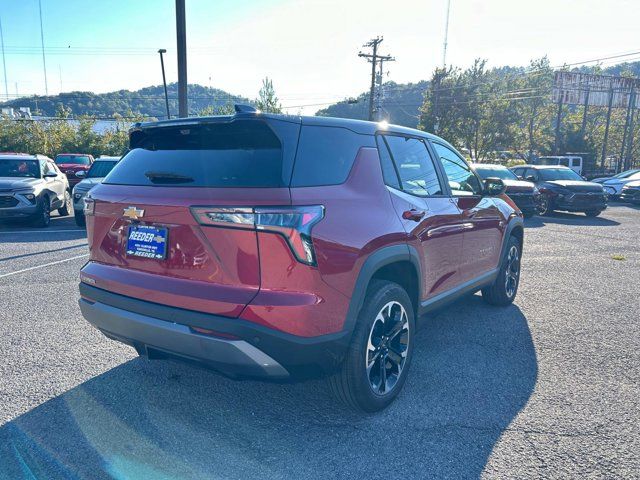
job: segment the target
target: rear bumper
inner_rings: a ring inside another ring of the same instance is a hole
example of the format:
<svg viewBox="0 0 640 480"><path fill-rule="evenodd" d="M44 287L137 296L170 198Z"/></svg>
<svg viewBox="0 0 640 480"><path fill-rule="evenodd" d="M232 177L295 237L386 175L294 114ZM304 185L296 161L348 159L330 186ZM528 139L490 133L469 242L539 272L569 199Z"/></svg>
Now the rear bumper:
<svg viewBox="0 0 640 480"><path fill-rule="evenodd" d="M277 331L239 319L219 316L157 304L121 295L80 283L81 298L79 302L83 316L93 325L109 337L135 347L140 351L159 351L170 356L198 362L229 375L264 378L277 380L315 377L331 373L338 367L342 360L350 338L350 331L316 337L300 337ZM195 332L191 327L203 328L217 332L222 336L207 335Z"/></svg>

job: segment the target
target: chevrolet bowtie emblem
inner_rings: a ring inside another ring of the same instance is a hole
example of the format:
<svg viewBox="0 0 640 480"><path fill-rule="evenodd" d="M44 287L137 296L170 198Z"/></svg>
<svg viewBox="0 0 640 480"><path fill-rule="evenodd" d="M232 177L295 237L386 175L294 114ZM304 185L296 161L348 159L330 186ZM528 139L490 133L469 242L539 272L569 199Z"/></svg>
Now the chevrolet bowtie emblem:
<svg viewBox="0 0 640 480"><path fill-rule="evenodd" d="M142 209L137 209L136 207L130 206L129 207L124 209L123 212L123 216L127 217L133 220L136 220L144 215L144 210Z"/></svg>

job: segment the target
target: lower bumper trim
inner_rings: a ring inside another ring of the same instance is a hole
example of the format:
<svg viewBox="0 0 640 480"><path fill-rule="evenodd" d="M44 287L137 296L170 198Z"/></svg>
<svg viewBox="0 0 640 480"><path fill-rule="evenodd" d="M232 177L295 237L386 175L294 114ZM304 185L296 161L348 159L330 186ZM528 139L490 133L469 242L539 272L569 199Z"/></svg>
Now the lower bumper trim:
<svg viewBox="0 0 640 480"><path fill-rule="evenodd" d="M79 305L84 317L107 336L140 349L158 349L180 357L204 363L226 374L277 379L287 379L290 373L275 360L268 355L244 340L228 340L193 333L188 326L161 320L121 309L98 302L93 302L80 298Z"/></svg>

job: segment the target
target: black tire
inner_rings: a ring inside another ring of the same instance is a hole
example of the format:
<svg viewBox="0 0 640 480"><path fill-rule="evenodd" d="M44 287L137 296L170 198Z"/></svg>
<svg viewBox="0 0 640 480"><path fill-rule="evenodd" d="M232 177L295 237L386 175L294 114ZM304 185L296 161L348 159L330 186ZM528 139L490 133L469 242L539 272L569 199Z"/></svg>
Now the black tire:
<svg viewBox="0 0 640 480"><path fill-rule="evenodd" d="M62 206L57 210L60 216L66 216L70 215L73 210L71 196L68 190L65 190L64 197L64 202Z"/></svg>
<svg viewBox="0 0 640 480"><path fill-rule="evenodd" d="M553 204L552 199L545 195L540 197L538 205L538 214L542 216L550 216L553 212Z"/></svg>
<svg viewBox="0 0 640 480"><path fill-rule="evenodd" d="M354 330L350 345L340 371L328 379L330 388L336 397L351 408L366 412L375 412L383 409L390 405L402 389L408 373L413 353L413 346L415 334L415 322L413 306L407 292L399 285L390 281L373 280L370 284ZM389 310L389 331L385 330L386 323L381 319L382 309L392 304ZM372 377L376 378L377 373L379 378L378 391L372 384ZM370 358L372 367L368 369L366 365Z"/></svg>
<svg viewBox="0 0 640 480"><path fill-rule="evenodd" d="M521 248L519 240L514 236L510 236L505 253L502 259L500 269L495 281L491 286L482 289L482 295L484 300L491 305L500 306L506 306L511 304L515 299L519 285L521 256ZM512 256L515 251L516 257L512 260Z"/></svg>
<svg viewBox="0 0 640 480"><path fill-rule="evenodd" d="M50 222L50 207L51 207L49 198L46 196L40 197L39 203L38 210L33 220L33 225L37 227L41 227L45 228L49 226Z"/></svg>
<svg viewBox="0 0 640 480"><path fill-rule="evenodd" d="M585 214L588 217L596 217L600 215L602 211L603 210L588 210L590 211L586 211Z"/></svg>
<svg viewBox="0 0 640 480"><path fill-rule="evenodd" d="M85 227L86 225L86 220L84 215L85 214L76 212L74 215L76 225L80 227Z"/></svg>

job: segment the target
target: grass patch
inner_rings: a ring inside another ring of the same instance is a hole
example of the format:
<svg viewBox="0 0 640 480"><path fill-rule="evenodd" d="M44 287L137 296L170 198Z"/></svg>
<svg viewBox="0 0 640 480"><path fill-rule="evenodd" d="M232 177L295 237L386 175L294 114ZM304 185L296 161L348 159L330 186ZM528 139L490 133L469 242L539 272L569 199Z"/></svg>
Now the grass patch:
<svg viewBox="0 0 640 480"><path fill-rule="evenodd" d="M611 256L612 259L618 261L625 261L626 259L623 255L617 254L615 254Z"/></svg>

